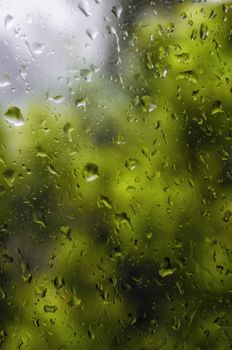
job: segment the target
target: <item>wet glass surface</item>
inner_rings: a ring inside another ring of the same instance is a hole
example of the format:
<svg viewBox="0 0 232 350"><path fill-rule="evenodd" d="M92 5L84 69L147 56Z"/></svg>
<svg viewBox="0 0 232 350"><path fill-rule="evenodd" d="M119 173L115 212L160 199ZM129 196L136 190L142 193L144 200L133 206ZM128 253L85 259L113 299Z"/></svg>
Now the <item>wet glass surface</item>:
<svg viewBox="0 0 232 350"><path fill-rule="evenodd" d="M229 350L232 345L232 276L231 234L232 224L232 128L231 109L232 84L231 77L232 3L219 1L199 1L85 0L31 1L1 0L0 5L0 279L0 348L4 350L26 349L135 350Z"/></svg>

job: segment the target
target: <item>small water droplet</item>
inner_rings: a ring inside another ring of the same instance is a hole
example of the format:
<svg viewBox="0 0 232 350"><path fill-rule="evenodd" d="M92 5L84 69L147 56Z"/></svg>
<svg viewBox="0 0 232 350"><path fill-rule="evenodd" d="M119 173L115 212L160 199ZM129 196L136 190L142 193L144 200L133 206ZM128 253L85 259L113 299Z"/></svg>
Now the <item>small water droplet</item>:
<svg viewBox="0 0 232 350"><path fill-rule="evenodd" d="M229 222L232 216L232 212L229 210L228 210L224 213L223 220L225 222Z"/></svg>
<svg viewBox="0 0 232 350"><path fill-rule="evenodd" d="M95 29L88 28L86 31L86 32L90 38L90 39L94 40L97 36L98 35L98 31Z"/></svg>
<svg viewBox="0 0 232 350"><path fill-rule="evenodd" d="M109 198L105 196L101 195L100 198L99 198L97 203L99 208L105 208L112 209L112 204Z"/></svg>
<svg viewBox="0 0 232 350"><path fill-rule="evenodd" d="M159 270L159 275L164 278L164 277L169 276L174 274L174 273L177 269L171 266L171 263L170 258L166 257L166 259L165 257L163 263L161 263L161 266Z"/></svg>
<svg viewBox="0 0 232 350"><path fill-rule="evenodd" d="M15 106L11 106L6 112L4 115L4 118L7 123L13 126L18 127L23 125L24 123L24 119L20 109L19 108Z"/></svg>
<svg viewBox="0 0 232 350"><path fill-rule="evenodd" d="M36 42L35 44L34 42L32 49L34 54L35 53L36 55L40 55L43 51L45 47L43 44Z"/></svg>
<svg viewBox="0 0 232 350"><path fill-rule="evenodd" d="M165 277L173 274L176 270L176 268L168 268L164 269L166 268L161 268L159 271L159 275L164 278Z"/></svg>
<svg viewBox="0 0 232 350"><path fill-rule="evenodd" d="M136 191L136 188L133 186L129 185L129 187L128 185L126 189L128 193L132 193Z"/></svg>
<svg viewBox="0 0 232 350"><path fill-rule="evenodd" d="M191 35L191 40L196 40L197 36L197 30L195 29L193 29Z"/></svg>
<svg viewBox="0 0 232 350"><path fill-rule="evenodd" d="M202 23L200 29L200 36L202 40L204 40L208 37L209 33L208 26L206 24Z"/></svg>
<svg viewBox="0 0 232 350"><path fill-rule="evenodd" d="M5 253L3 253L2 256L3 263L12 263L14 261L13 257L12 257Z"/></svg>
<svg viewBox="0 0 232 350"><path fill-rule="evenodd" d="M198 82L198 78L195 72L191 70L187 71L180 72L177 76L177 80L185 80L189 83L194 83L196 84Z"/></svg>
<svg viewBox="0 0 232 350"><path fill-rule="evenodd" d="M72 133L74 129L70 123L68 122L64 125L63 130L66 135L67 135L69 142L72 142Z"/></svg>
<svg viewBox="0 0 232 350"><path fill-rule="evenodd" d="M89 325L88 333L89 339L90 339L94 340L95 338L95 334L94 333L91 325Z"/></svg>
<svg viewBox="0 0 232 350"><path fill-rule="evenodd" d="M44 311L47 313L55 313L57 310L57 306L53 305L45 305L44 307Z"/></svg>
<svg viewBox="0 0 232 350"><path fill-rule="evenodd" d="M80 1L78 5L79 9L83 12L86 17L92 16L92 12L91 14L90 9L89 2L87 0L84 0Z"/></svg>
<svg viewBox="0 0 232 350"><path fill-rule="evenodd" d="M224 111L223 107L222 106L222 102L218 100L217 100L213 103L213 107L211 113L213 115L215 115L219 113L223 113Z"/></svg>
<svg viewBox="0 0 232 350"><path fill-rule="evenodd" d="M115 221L116 224L118 228L122 225L125 224L129 225L132 229L134 232L134 230L131 223L130 219L126 212L119 212L114 215Z"/></svg>
<svg viewBox="0 0 232 350"><path fill-rule="evenodd" d="M25 80L27 76L27 72L26 71L27 67L24 65L20 65L19 68L20 76L21 76L23 80Z"/></svg>
<svg viewBox="0 0 232 350"><path fill-rule="evenodd" d="M35 292L36 297L43 298L46 296L47 292L47 288L38 286L36 286L35 289L34 294Z"/></svg>
<svg viewBox="0 0 232 350"><path fill-rule="evenodd" d="M63 287L64 287L65 284L64 279L62 276L57 276L54 280L54 284L57 289L59 289Z"/></svg>
<svg viewBox="0 0 232 350"><path fill-rule="evenodd" d="M157 108L157 104L156 103L151 96L143 96L141 99L141 104L143 112L151 112Z"/></svg>
<svg viewBox="0 0 232 350"><path fill-rule="evenodd" d="M68 226L61 226L60 229L61 234L62 234L67 238L65 239L72 240L71 234L72 232L71 228Z"/></svg>
<svg viewBox="0 0 232 350"><path fill-rule="evenodd" d="M6 30L7 29L13 28L12 27L14 23L14 20L13 16L9 15L8 14L5 18L4 22Z"/></svg>
<svg viewBox="0 0 232 350"><path fill-rule="evenodd" d="M49 96L47 99L47 101L54 102L52 103L58 104L62 103L64 101L65 97L62 95L58 95L56 96Z"/></svg>
<svg viewBox="0 0 232 350"><path fill-rule="evenodd" d="M89 69L81 69L80 74L83 79L88 82L91 82L92 80L92 76L93 72Z"/></svg>
<svg viewBox="0 0 232 350"><path fill-rule="evenodd" d="M9 168L8 168L4 170L3 173L4 178L9 187L11 187L15 180L15 171L13 169Z"/></svg>
<svg viewBox="0 0 232 350"><path fill-rule="evenodd" d="M47 168L50 174L58 176L58 173L54 167L55 166L52 166L51 164L47 166Z"/></svg>
<svg viewBox="0 0 232 350"><path fill-rule="evenodd" d="M121 15L123 10L122 6L118 5L120 6L113 6L112 10L110 11L118 18L120 18Z"/></svg>
<svg viewBox="0 0 232 350"><path fill-rule="evenodd" d="M82 173L83 176L86 182L90 182L96 180L99 176L99 172L98 165L97 165L93 163L87 163L84 167Z"/></svg>
<svg viewBox="0 0 232 350"><path fill-rule="evenodd" d="M76 100L76 107L84 110L84 111L86 110L87 98L85 97L81 98Z"/></svg>
<svg viewBox="0 0 232 350"><path fill-rule="evenodd" d="M130 159L126 160L125 165L126 168L130 170L133 170L140 166L140 162L137 159L133 158L128 158Z"/></svg>

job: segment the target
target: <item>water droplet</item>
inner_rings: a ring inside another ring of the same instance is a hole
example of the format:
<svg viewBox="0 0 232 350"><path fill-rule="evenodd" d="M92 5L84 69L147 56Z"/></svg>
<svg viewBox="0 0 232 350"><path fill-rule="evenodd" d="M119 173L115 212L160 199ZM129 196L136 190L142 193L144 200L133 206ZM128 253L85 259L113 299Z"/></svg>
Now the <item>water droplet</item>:
<svg viewBox="0 0 232 350"><path fill-rule="evenodd" d="M76 100L76 107L79 108L83 109L84 111L86 110L87 98L85 97L81 98Z"/></svg>
<svg viewBox="0 0 232 350"><path fill-rule="evenodd" d="M34 43L32 48L33 52L37 55L40 55L43 51L45 47L43 44L36 42L38 43Z"/></svg>
<svg viewBox="0 0 232 350"><path fill-rule="evenodd" d="M90 182L96 180L99 176L99 170L97 165L93 163L87 163L84 167L82 173L83 176L86 182Z"/></svg>
<svg viewBox="0 0 232 350"><path fill-rule="evenodd" d="M0 88L3 87L9 86L11 84L10 77L7 75L3 75L1 79L0 80Z"/></svg>
<svg viewBox="0 0 232 350"><path fill-rule="evenodd" d="M120 18L121 15L123 10L122 6L118 5L120 6L113 6L112 10L110 11L118 18Z"/></svg>
<svg viewBox="0 0 232 350"><path fill-rule="evenodd" d="M157 104L156 103L151 96L143 96L141 99L141 104L143 112L151 112L157 108Z"/></svg>
<svg viewBox="0 0 232 350"><path fill-rule="evenodd" d="M121 51L120 46L119 37L115 28L116 27L111 26L107 26L107 30L109 34L114 35L116 40L117 51L119 52Z"/></svg>
<svg viewBox="0 0 232 350"><path fill-rule="evenodd" d="M53 305L45 305L44 307L44 311L47 313L55 313L57 310L58 309L57 306Z"/></svg>
<svg viewBox="0 0 232 350"><path fill-rule="evenodd" d="M193 29L191 35L191 40L196 40L197 36L197 30L195 29Z"/></svg>
<svg viewBox="0 0 232 350"><path fill-rule="evenodd" d="M46 296L47 292L47 288L43 287L36 286L35 289L34 294L35 292L36 297L43 298Z"/></svg>
<svg viewBox="0 0 232 350"><path fill-rule="evenodd" d="M146 237L147 239L151 239L153 236L153 232L150 230L146 232Z"/></svg>
<svg viewBox="0 0 232 350"><path fill-rule="evenodd" d="M177 80L185 80L189 83L196 83L198 82L198 78L194 71L190 70L189 71L185 71L181 72L177 75Z"/></svg>
<svg viewBox="0 0 232 350"><path fill-rule="evenodd" d="M202 40L204 40L208 37L209 33L208 26L206 24L202 23L200 29L200 36Z"/></svg>
<svg viewBox="0 0 232 350"><path fill-rule="evenodd" d="M9 168L7 168L7 169L3 171L3 175L5 180L9 187L10 186L11 186L15 180L15 171L13 169Z"/></svg>
<svg viewBox="0 0 232 350"><path fill-rule="evenodd" d="M64 279L62 276L57 276L54 280L54 284L57 289L59 289L63 287L64 287L65 284Z"/></svg>
<svg viewBox="0 0 232 350"><path fill-rule="evenodd" d="M127 224L132 228L133 232L134 230L131 223L130 219L126 212L118 212L120 213L116 213L114 217L115 217L115 222L118 227L118 228L123 224Z"/></svg>
<svg viewBox="0 0 232 350"><path fill-rule="evenodd" d="M216 100L213 105L213 107L211 113L213 115L224 112L224 110L222 106L222 102L218 100Z"/></svg>
<svg viewBox="0 0 232 350"><path fill-rule="evenodd" d="M4 118L7 123L13 126L18 127L23 125L24 123L24 119L20 109L19 108L15 106L11 106L6 112L4 115Z"/></svg>
<svg viewBox="0 0 232 350"><path fill-rule="evenodd" d="M174 274L174 273L176 270L176 268L161 268L159 271L159 275L162 277L164 277Z"/></svg>
<svg viewBox="0 0 232 350"><path fill-rule="evenodd" d="M5 18L4 22L6 30L7 29L13 28L12 27L14 23L14 20L13 16L9 15L8 14Z"/></svg>
<svg viewBox="0 0 232 350"><path fill-rule="evenodd" d="M100 198L99 198L97 203L99 208L105 208L112 209L112 204L109 198L105 196L101 195Z"/></svg>
<svg viewBox="0 0 232 350"><path fill-rule="evenodd" d="M45 152L41 146L37 146L36 148L37 152L36 156L38 157L45 158L50 158L48 159L52 158Z"/></svg>
<svg viewBox="0 0 232 350"><path fill-rule="evenodd" d="M68 226L62 226L60 227L60 231L66 238L66 239L70 240L72 239L71 237L71 233L72 231L70 227Z"/></svg>
<svg viewBox="0 0 232 350"><path fill-rule="evenodd" d="M89 69L82 69L80 72L81 77L88 82L91 82L92 80L92 76L93 72Z"/></svg>
<svg viewBox="0 0 232 350"><path fill-rule="evenodd" d="M50 174L58 176L58 173L54 167L55 166L52 166L51 164L47 166L47 168Z"/></svg>
<svg viewBox="0 0 232 350"><path fill-rule="evenodd" d="M0 300L5 300L7 297L6 293L0 286Z"/></svg>
<svg viewBox="0 0 232 350"><path fill-rule="evenodd" d="M90 39L94 40L97 36L98 35L98 31L96 29L92 29L88 28L86 31L86 32L90 38Z"/></svg>
<svg viewBox="0 0 232 350"><path fill-rule="evenodd" d="M223 221L228 222L229 222L232 216L232 212L229 210L228 210L224 213L223 220Z"/></svg>
<svg viewBox="0 0 232 350"><path fill-rule="evenodd" d="M68 138L69 142L72 142L72 133L74 129L70 123L68 122L64 125L63 130L64 132Z"/></svg>
<svg viewBox="0 0 232 350"><path fill-rule="evenodd" d="M91 340L95 339L95 334L94 333L91 325L89 325L88 333L89 339L93 339Z"/></svg>
<svg viewBox="0 0 232 350"><path fill-rule="evenodd" d="M133 186L129 185L126 190L127 190L128 193L132 193L136 191L136 188Z"/></svg>
<svg viewBox="0 0 232 350"><path fill-rule="evenodd" d="M159 274L161 277L165 277L173 274L177 269L171 266L171 262L170 258L166 257L166 259L165 257L163 263L161 263L161 268L159 270Z"/></svg>
<svg viewBox="0 0 232 350"><path fill-rule="evenodd" d="M79 9L83 12L86 17L92 16L92 12L91 14L90 9L89 2L87 0L84 0L80 1L78 5Z"/></svg>
<svg viewBox="0 0 232 350"><path fill-rule="evenodd" d="M14 261L13 257L12 257L5 253L2 254L3 262L4 263L12 263Z"/></svg>
<svg viewBox="0 0 232 350"><path fill-rule="evenodd" d="M23 80L25 80L27 76L27 72L26 71L27 67L24 65L20 65L19 68L20 76L21 76Z"/></svg>
<svg viewBox="0 0 232 350"><path fill-rule="evenodd" d="M189 53L185 52L180 53L182 54L176 54L175 56L179 61L181 63L187 63L185 62L189 61L190 57Z"/></svg>
<svg viewBox="0 0 232 350"><path fill-rule="evenodd" d="M30 284L32 280L32 274L30 272L30 268L28 264L26 262L22 261L20 265L21 265L22 273L21 277L24 283L26 283Z"/></svg>
<svg viewBox="0 0 232 350"><path fill-rule="evenodd" d="M140 162L137 159L133 158L128 158L130 159L126 160L125 165L126 168L130 170L133 170L140 166Z"/></svg>
<svg viewBox="0 0 232 350"><path fill-rule="evenodd" d="M63 102L65 98L63 95L58 95L56 96L52 96L54 97L50 96L48 97L47 100L48 101L52 102L56 104L59 104Z"/></svg>

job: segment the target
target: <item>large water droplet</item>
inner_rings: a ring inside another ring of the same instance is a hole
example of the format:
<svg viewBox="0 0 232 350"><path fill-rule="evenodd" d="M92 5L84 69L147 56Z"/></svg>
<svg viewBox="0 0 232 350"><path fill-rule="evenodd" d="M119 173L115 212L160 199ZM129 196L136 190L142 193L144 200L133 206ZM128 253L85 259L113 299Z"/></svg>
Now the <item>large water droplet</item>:
<svg viewBox="0 0 232 350"><path fill-rule="evenodd" d="M4 118L7 123L14 126L18 127L23 125L24 123L24 119L22 114L19 108L15 106L11 106L6 112L4 115Z"/></svg>

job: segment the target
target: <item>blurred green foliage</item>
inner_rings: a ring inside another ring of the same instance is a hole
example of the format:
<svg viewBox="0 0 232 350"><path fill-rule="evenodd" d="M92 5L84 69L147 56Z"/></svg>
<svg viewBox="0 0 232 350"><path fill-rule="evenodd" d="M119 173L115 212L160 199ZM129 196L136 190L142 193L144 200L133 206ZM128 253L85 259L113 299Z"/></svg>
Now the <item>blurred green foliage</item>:
<svg viewBox="0 0 232 350"><path fill-rule="evenodd" d="M232 136L231 97L232 88L231 75L232 5L188 3L177 5L169 15L155 15L137 22L130 31L122 72L117 76L118 84L100 80L85 88L87 97L77 93L77 108L71 107L60 113L50 107L29 106L24 116L17 110L20 128L8 123L13 109L0 120L1 143L0 172L0 238L1 246L0 265L0 346L3 350L26 349L92 349L149 350L198 349L227 350L232 348L232 315L231 298L232 288L231 237L232 209L231 196L232 175L231 140Z"/></svg>

